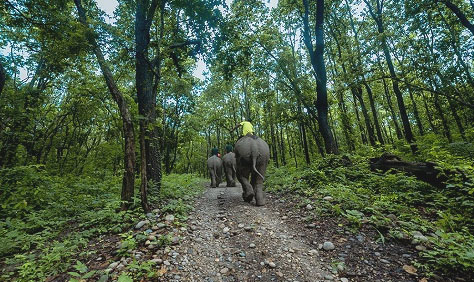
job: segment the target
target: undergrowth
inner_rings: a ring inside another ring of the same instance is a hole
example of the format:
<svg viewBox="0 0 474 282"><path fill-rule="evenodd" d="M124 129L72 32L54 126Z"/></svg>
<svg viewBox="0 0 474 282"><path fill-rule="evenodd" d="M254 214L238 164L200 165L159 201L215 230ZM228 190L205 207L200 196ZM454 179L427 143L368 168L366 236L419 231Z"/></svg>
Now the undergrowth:
<svg viewBox="0 0 474 282"><path fill-rule="evenodd" d="M445 188L437 188L418 180L414 177L392 171L385 173L371 171L369 167L369 157L378 156L385 148L364 152L364 158L359 155L334 156L314 161L310 167L302 168L286 167L269 169L266 184L267 190L281 194L297 195L301 200L300 205L312 204L316 216L341 216L347 220L349 229L355 231L366 223L370 224L385 237L409 243L416 239L416 231L421 232L428 241L412 242L426 246L426 250L421 252L417 265L428 273L441 272L448 274L457 273L470 278L474 272L474 210L473 165L472 144L466 143L463 147L451 145L447 146L428 137L420 142L418 158L436 162L442 169L459 171L463 177L455 176L450 179ZM394 152L406 159L415 159L405 148ZM433 144L434 149L426 144Z"/></svg>
<svg viewBox="0 0 474 282"><path fill-rule="evenodd" d="M40 281L59 276L72 278L80 280L93 274L83 267L81 261L95 252L87 250L89 241L108 234L125 234L144 216L137 197L131 211L119 211L120 201L121 178L109 175L101 179L85 176L60 176L50 175L42 166L27 166L0 170L0 242L0 280ZM162 212L175 214L178 219L184 220L191 207L190 200L201 191L200 179L192 175L170 175L163 178L162 188L159 195L153 199ZM138 188L135 193L138 198Z"/></svg>

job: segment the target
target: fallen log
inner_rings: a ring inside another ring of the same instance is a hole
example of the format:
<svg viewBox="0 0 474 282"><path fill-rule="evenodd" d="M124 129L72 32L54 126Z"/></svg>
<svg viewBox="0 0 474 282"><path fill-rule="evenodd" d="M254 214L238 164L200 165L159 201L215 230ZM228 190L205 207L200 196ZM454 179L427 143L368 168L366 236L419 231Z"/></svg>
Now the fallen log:
<svg viewBox="0 0 474 282"><path fill-rule="evenodd" d="M444 171L437 168L437 164L432 162L412 162L404 161L399 157L395 155L389 153L385 153L379 158L370 158L370 167L372 171L380 170L384 172L393 169L399 171L404 172L415 177L420 180L428 183L436 187L444 188L449 175L454 173L451 171Z"/></svg>

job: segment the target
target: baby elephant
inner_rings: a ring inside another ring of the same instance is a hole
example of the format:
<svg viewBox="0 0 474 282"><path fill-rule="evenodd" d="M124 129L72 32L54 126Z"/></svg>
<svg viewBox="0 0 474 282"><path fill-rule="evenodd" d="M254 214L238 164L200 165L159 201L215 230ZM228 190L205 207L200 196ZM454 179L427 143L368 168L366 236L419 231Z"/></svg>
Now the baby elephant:
<svg viewBox="0 0 474 282"><path fill-rule="evenodd" d="M212 155L207 161L207 165L210 173L211 181L211 188L213 188L218 187L221 181L222 173L223 163L221 159L215 155Z"/></svg>
<svg viewBox="0 0 474 282"><path fill-rule="evenodd" d="M232 151L232 146L226 148L227 154L224 155L222 159L223 161L226 178L227 187L235 187L236 185L236 160L235 155Z"/></svg>
<svg viewBox="0 0 474 282"><path fill-rule="evenodd" d="M261 206L265 205L265 199L263 189L263 183L266 170L269 161L270 153L268 144L262 138L255 138L252 135L248 134L237 141L235 145L235 153L237 168L237 177L243 188L243 200L250 203L255 195L256 205Z"/></svg>

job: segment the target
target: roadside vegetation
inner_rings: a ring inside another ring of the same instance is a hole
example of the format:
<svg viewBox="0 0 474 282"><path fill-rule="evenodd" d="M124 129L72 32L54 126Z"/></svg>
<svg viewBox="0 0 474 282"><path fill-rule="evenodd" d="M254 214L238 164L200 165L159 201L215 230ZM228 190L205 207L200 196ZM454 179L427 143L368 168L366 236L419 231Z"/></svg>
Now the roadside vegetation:
<svg viewBox="0 0 474 282"><path fill-rule="evenodd" d="M438 163L440 168L461 171L467 177L463 179L457 177L450 179L443 188L437 188L402 172L392 171L385 173L370 170L369 159L375 157L388 150L404 158L413 158L407 147L398 149L383 147L378 149L364 148L360 154L334 156L316 161L309 167L297 168L290 166L270 169L266 186L268 191L283 196L298 197L301 209L310 204L313 208L314 216L341 217L347 229L356 232L363 225L371 225L379 235L378 241L383 243L390 239L405 244L412 244L420 253L414 264L428 274L441 273L445 274L456 273L471 277L474 270L474 187L474 146L470 143L449 144L432 136L427 136L419 141L420 149L420 158Z"/></svg>

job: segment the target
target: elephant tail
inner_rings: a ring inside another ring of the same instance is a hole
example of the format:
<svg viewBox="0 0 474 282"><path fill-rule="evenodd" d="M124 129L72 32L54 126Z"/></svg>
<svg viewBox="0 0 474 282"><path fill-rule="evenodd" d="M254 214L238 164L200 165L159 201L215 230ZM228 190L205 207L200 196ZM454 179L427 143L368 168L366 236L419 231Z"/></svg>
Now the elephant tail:
<svg viewBox="0 0 474 282"><path fill-rule="evenodd" d="M261 177L263 181L265 180L264 176L256 169L256 163L258 152L257 146L256 145L253 141L251 154L252 158L252 167L255 172Z"/></svg>

